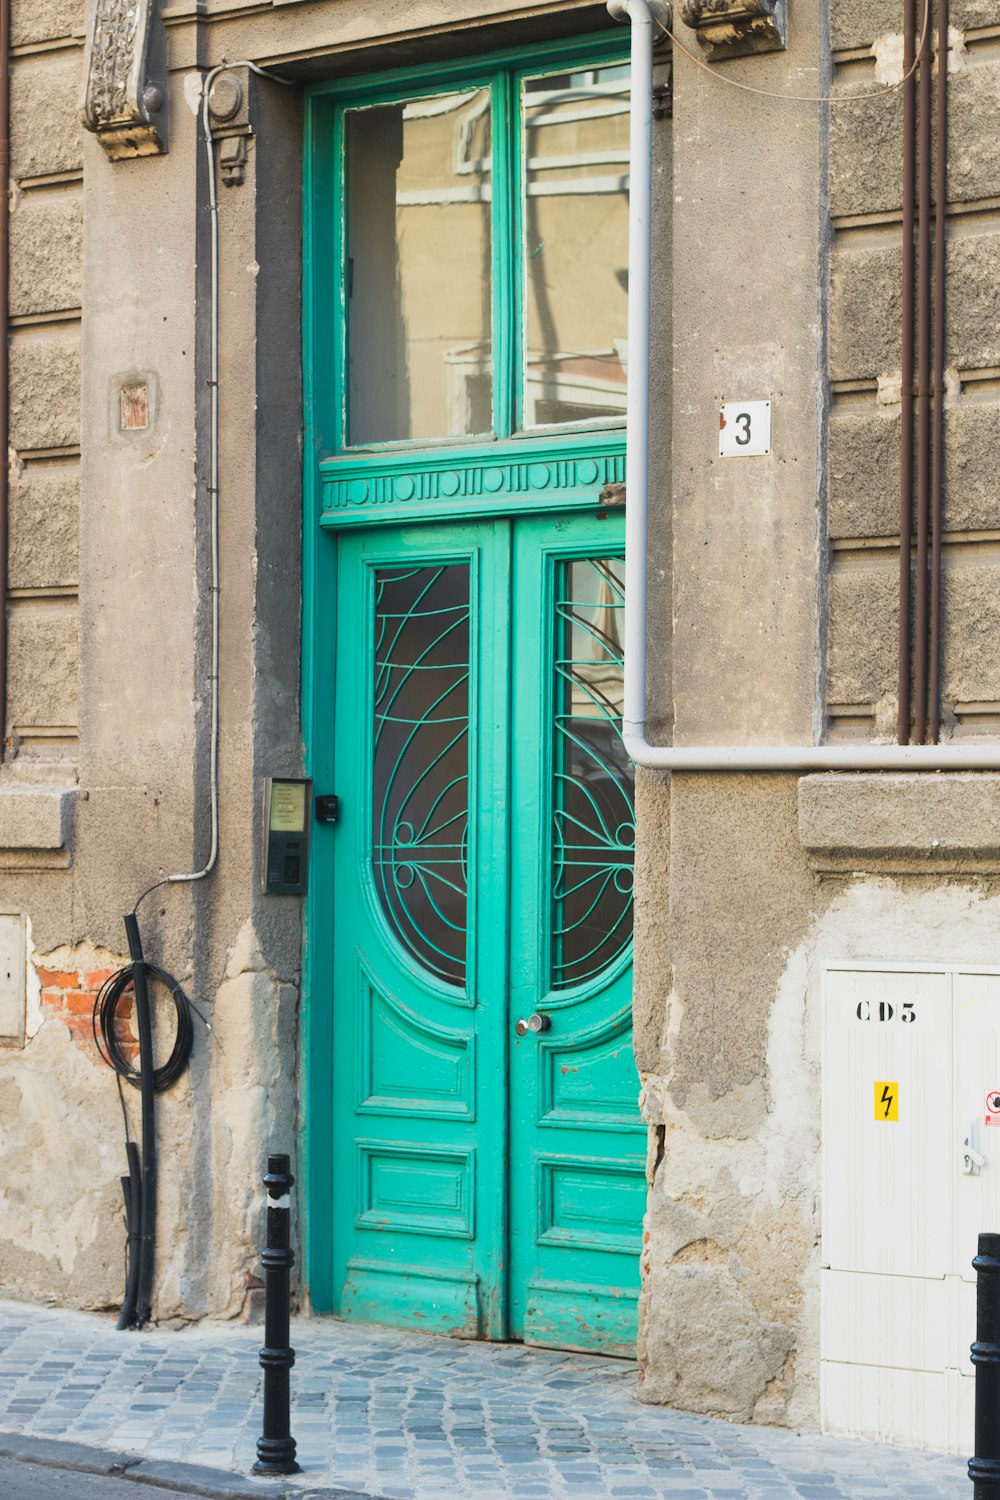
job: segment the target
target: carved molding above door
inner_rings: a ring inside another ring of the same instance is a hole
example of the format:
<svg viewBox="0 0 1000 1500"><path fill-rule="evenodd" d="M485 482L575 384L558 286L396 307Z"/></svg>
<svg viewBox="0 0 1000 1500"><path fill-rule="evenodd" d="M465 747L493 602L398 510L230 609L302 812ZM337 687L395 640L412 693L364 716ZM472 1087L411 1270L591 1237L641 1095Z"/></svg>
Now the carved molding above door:
<svg viewBox="0 0 1000 1500"><path fill-rule="evenodd" d="M574 448L565 439L469 449L439 450L431 456L402 451L354 458L325 460L321 465L323 500L321 523L324 527L340 527L402 520L522 512L537 509L571 509L623 503L625 462L623 434L594 435Z"/></svg>
<svg viewBox="0 0 1000 1500"><path fill-rule="evenodd" d="M157 154L167 151L164 126L165 92L152 78L150 60L155 0L93 0L87 19L84 98L80 113L83 126L95 133L112 161Z"/></svg>
<svg viewBox="0 0 1000 1500"><path fill-rule="evenodd" d="M682 11L683 21L697 32L699 43L712 61L780 50L786 47L786 0L683 0Z"/></svg>

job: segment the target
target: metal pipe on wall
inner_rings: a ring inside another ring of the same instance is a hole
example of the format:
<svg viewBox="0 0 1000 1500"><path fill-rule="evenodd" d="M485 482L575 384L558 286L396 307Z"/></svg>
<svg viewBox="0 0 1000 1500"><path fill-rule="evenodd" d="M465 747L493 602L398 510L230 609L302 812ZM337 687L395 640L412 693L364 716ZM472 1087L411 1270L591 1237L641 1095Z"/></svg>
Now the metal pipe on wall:
<svg viewBox="0 0 1000 1500"><path fill-rule="evenodd" d="M922 745L926 736L928 694L929 575L928 570L931 464L931 386L932 376L931 235L930 230L932 163L932 91L930 26L925 26L920 39L918 85L917 319L917 481L916 518L917 532L915 593L914 658L914 741Z"/></svg>
<svg viewBox="0 0 1000 1500"><path fill-rule="evenodd" d="M902 238L901 416L899 603L898 692L897 741L902 745L909 743L911 728L911 600L914 416L913 403L914 315L915 124L916 79L913 72L916 50L916 0L904 0L904 34Z"/></svg>
<svg viewBox="0 0 1000 1500"><path fill-rule="evenodd" d="M651 245L653 119L653 12L647 0L609 0L608 12L618 20L627 19L631 23L630 88L628 303L628 376L626 454L626 496L637 496L638 502L626 507L626 576L623 645L625 666L623 734L628 749L630 736L643 742L646 719L647 603L650 333L651 287L650 263ZM629 661L641 665L641 671L629 670Z"/></svg>
<svg viewBox="0 0 1000 1500"><path fill-rule="evenodd" d="M260 77L289 87L294 86L290 80L269 72L247 59L216 65L203 76L199 108L207 173L210 240L208 317L209 321L209 523L211 558L210 606L211 660L209 679L210 720L209 779L210 825L209 849L204 865L195 871L170 874L164 883L196 883L210 876L218 861L220 824L219 797L220 613L220 299L218 174L211 123L211 91L213 83L221 74L245 67Z"/></svg>
<svg viewBox="0 0 1000 1500"><path fill-rule="evenodd" d="M948 78L950 9L949 0L938 0L938 24L936 122L937 147L935 197L934 302L934 377L932 431L933 462L931 480L930 548L931 556L927 740L937 743L940 720L942 554L941 550L944 468L944 387L946 328L946 230L948 179Z"/></svg>
<svg viewBox="0 0 1000 1500"><path fill-rule="evenodd" d="M609 12L618 19L629 18L632 28L631 132L629 262L629 372L627 421L625 619L625 672L622 738L627 752L638 765L676 772L756 772L1000 770L1000 743L929 745L896 744L820 745L652 745L646 738L647 635L646 629L649 480L649 330L651 231L652 79L652 16L649 0L609 0Z"/></svg>
<svg viewBox="0 0 1000 1500"><path fill-rule="evenodd" d="M8 448L9 444L9 202L10 176L10 76L11 0L0 0L0 762L5 758L7 731L9 496Z"/></svg>

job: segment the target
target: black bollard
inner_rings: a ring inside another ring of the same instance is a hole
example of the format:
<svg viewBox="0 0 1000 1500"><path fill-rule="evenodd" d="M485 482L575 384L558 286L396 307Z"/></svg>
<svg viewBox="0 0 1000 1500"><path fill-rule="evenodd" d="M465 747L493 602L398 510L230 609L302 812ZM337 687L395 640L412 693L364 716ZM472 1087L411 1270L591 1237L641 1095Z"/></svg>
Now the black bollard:
<svg viewBox="0 0 1000 1500"><path fill-rule="evenodd" d="M264 1373L263 1432L257 1443L257 1461L253 1467L254 1474L289 1474L301 1469L296 1460L296 1444L290 1433L290 1370L296 1357L289 1343L290 1272L295 1256L290 1248L290 1192L295 1180L289 1173L290 1160L286 1154L268 1156L268 1171L263 1180L268 1193L266 1245L261 1257L265 1275L265 1346L259 1356Z"/></svg>
<svg viewBox="0 0 1000 1500"><path fill-rule="evenodd" d="M982 1233L978 1239L978 1253L972 1264L977 1272L977 1336L970 1352L975 1368L975 1456L969 1461L968 1474L974 1485L973 1500L1000 1500L1000 1233Z"/></svg>

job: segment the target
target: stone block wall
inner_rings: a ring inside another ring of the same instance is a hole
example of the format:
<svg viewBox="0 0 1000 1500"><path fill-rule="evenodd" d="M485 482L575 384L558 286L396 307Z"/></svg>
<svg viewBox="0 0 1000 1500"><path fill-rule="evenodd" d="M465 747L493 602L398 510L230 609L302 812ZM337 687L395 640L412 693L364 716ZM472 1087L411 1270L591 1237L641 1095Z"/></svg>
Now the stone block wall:
<svg viewBox="0 0 1000 1500"><path fill-rule="evenodd" d="M83 148L77 108L81 85L84 8L82 0L14 0L12 23L10 302L11 322L10 465L10 627L7 777L71 781L77 759L78 689L78 555Z"/></svg>
<svg viewBox="0 0 1000 1500"><path fill-rule="evenodd" d="M902 101L899 92L832 111L830 202L834 236L830 292L829 538L830 542L828 704L834 736L893 736L896 715L899 543ZM1000 427L1000 146L995 124L1000 100L1000 15L990 0L953 0L948 151L947 299L942 696L942 728L946 737L1000 732L1000 540L996 496L996 434ZM840 0L831 7L836 87L841 94L867 93L900 73L900 6L887 0Z"/></svg>
<svg viewBox="0 0 1000 1500"><path fill-rule="evenodd" d="M23 912L28 947L23 1036L0 1044L0 1173L7 1216L0 1244L0 1289L12 1295L92 1307L113 1306L121 1296L121 1118L113 1081L95 1053L91 1015L101 985L123 958L82 936L76 878L75 802L79 760L81 362L83 259L83 134L78 114L82 80L84 0L12 0L10 291L9 608L7 746L0 772L0 911ZM118 1036L127 1056L134 1049L129 1020L123 1015Z"/></svg>

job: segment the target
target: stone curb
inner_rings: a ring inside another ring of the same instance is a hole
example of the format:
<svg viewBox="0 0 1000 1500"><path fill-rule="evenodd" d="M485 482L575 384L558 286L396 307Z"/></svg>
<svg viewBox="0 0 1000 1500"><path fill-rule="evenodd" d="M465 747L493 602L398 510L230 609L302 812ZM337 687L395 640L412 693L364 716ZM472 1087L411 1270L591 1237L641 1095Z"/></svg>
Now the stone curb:
<svg viewBox="0 0 1000 1500"><path fill-rule="evenodd" d="M257 1479L208 1467L161 1460L146 1460L137 1455L92 1447L78 1443L32 1437L0 1430L0 1457L46 1467L103 1475L168 1489L207 1500L290 1500L307 1494L311 1500L381 1500L377 1495L339 1488L311 1488L308 1481Z"/></svg>

